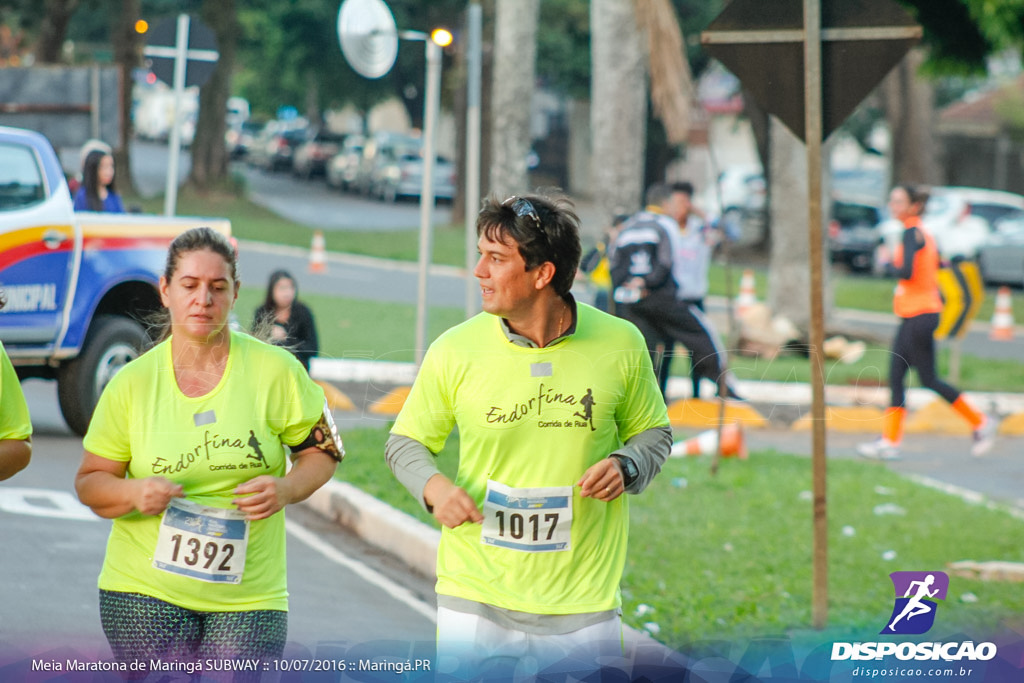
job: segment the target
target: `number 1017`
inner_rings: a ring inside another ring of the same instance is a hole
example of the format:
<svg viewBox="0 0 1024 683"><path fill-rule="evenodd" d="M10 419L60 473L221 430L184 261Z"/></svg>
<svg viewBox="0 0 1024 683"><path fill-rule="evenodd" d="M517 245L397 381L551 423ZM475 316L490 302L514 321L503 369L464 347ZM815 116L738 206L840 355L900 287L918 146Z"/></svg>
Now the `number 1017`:
<svg viewBox="0 0 1024 683"><path fill-rule="evenodd" d="M529 532L531 541L539 541L542 530L541 513L535 513L525 516L521 513L513 512L508 515L507 523L509 536L514 539L523 539L524 535ZM543 517L543 523L546 527L546 536L544 540L551 540L556 529L559 518L559 513L545 513ZM506 512L500 510L495 512L498 523L498 536L506 536Z"/></svg>

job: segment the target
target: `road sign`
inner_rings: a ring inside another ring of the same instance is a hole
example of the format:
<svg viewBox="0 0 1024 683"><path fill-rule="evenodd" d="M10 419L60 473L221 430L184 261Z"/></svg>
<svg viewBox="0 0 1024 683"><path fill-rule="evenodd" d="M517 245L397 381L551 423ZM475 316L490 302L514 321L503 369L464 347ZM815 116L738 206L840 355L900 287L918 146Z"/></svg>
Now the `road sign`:
<svg viewBox="0 0 1024 683"><path fill-rule="evenodd" d="M921 35L921 31L893 0L733 0L701 37L706 49L736 74L765 110L775 115L805 143L807 160L810 327L810 353L812 400L813 567L812 619L815 629L826 627L828 603L828 547L824 373L824 294L822 230L822 143L829 133L834 130Z"/></svg>
<svg viewBox="0 0 1024 683"><path fill-rule="evenodd" d="M191 18L188 24L185 51L186 58L184 87L202 86L210 77L215 69L218 57L216 37L213 31L197 19ZM159 79L170 86L174 86L175 61L178 54L178 35L179 19L172 17L159 20L148 33L147 44L143 51L149 62L150 68Z"/></svg>
<svg viewBox="0 0 1024 683"><path fill-rule="evenodd" d="M768 112L775 115L800 139L805 140L804 81L805 65L802 0L733 0L702 34L702 42L707 52L720 61L737 76L754 99ZM821 0L822 123L824 138L834 131L921 36L921 29L899 5L889 0Z"/></svg>
<svg viewBox="0 0 1024 683"><path fill-rule="evenodd" d="M171 123L170 151L164 212L168 217L175 214L177 190L177 173L180 150L180 135L183 93L185 88L191 86L200 86L207 81L214 71L219 56L214 33L198 20L193 21L188 14L180 14L174 19L165 19L157 23L152 30L144 53L150 60L152 70L156 76L173 87L175 101L174 116Z"/></svg>
<svg viewBox="0 0 1024 683"><path fill-rule="evenodd" d="M939 324L933 336L937 339L963 339L984 298L984 288L977 263L960 261L940 270L938 274L938 282L945 304L944 308L940 315Z"/></svg>

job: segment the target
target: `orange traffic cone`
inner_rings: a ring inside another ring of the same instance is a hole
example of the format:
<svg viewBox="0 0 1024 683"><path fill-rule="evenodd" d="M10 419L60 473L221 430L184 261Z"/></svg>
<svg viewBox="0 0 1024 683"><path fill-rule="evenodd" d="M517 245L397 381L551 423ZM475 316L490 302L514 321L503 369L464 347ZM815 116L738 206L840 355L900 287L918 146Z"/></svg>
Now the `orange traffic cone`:
<svg viewBox="0 0 1024 683"><path fill-rule="evenodd" d="M708 455L713 455L718 449L718 430L708 430L688 439L674 443L670 452L670 457L678 457ZM741 425L737 423L731 423L722 426L722 456L727 457L738 457L746 460L748 456Z"/></svg>
<svg viewBox="0 0 1024 683"><path fill-rule="evenodd" d="M753 306L757 303L755 280L754 272L751 269L744 270L741 278L739 294L735 301L736 305L736 316L741 317Z"/></svg>
<svg viewBox="0 0 1024 683"><path fill-rule="evenodd" d="M1014 322L1013 318L1011 294L1008 287L1004 286L998 289L995 304L995 308L990 328L990 340L1012 340L1014 332Z"/></svg>
<svg viewBox="0 0 1024 683"><path fill-rule="evenodd" d="M309 271L313 273L324 273L327 269L325 242L324 236L322 231L318 230L313 233L309 265Z"/></svg>

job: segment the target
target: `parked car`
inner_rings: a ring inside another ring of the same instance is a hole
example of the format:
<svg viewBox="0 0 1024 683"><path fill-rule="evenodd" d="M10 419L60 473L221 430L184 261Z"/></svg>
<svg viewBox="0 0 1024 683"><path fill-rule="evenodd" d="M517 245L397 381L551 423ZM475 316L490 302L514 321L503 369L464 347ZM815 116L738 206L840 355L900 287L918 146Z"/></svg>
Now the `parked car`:
<svg viewBox="0 0 1024 683"><path fill-rule="evenodd" d="M922 218L923 225L935 237L941 256L948 259L958 256L976 258L981 248L986 245L993 233L993 222L1006 215L1018 211L1024 211L1024 196L1006 192L975 188L941 186L933 188Z"/></svg>
<svg viewBox="0 0 1024 683"><path fill-rule="evenodd" d="M325 175L327 163L332 157L336 155L345 135L321 129L314 131L310 131L304 139L294 148L292 160L292 168L293 174L308 179L315 175Z"/></svg>
<svg viewBox="0 0 1024 683"><path fill-rule="evenodd" d="M881 241L878 225L883 219L882 209L869 203L837 199L832 202L830 220L828 226L828 242L831 261L845 263L852 270L863 272L872 269L876 250Z"/></svg>
<svg viewBox="0 0 1024 683"><path fill-rule="evenodd" d="M983 280L987 284L1012 284L1024 287L1024 211L1007 214L996 221L994 231L989 240L979 251L978 260Z"/></svg>
<svg viewBox="0 0 1024 683"><path fill-rule="evenodd" d="M364 146L364 139L362 135L351 134L345 137L338 152L328 161L326 169L326 180L329 186L346 190L350 190L356 181Z"/></svg>
<svg viewBox="0 0 1024 683"><path fill-rule="evenodd" d="M379 196L378 190L384 168L395 161L406 149L417 149L421 141L417 138L402 134L384 131L375 133L365 141L355 180L353 184L358 193L370 196Z"/></svg>
<svg viewBox="0 0 1024 683"><path fill-rule="evenodd" d="M419 198L422 194L424 161L421 145L416 147L397 151L390 161L382 165L376 182L374 195L385 201L394 202L402 198L411 197ZM433 185L435 199L452 201L455 195L455 181L456 171L455 164L441 156L437 156L433 170Z"/></svg>
<svg viewBox="0 0 1024 683"><path fill-rule="evenodd" d="M255 140L249 155L249 163L256 167L271 171L288 170L292 165L294 147L306 137L306 127L287 127L277 121L271 121L263 129Z"/></svg>
<svg viewBox="0 0 1024 683"><path fill-rule="evenodd" d="M230 158L235 159L240 159L246 157L253 145L263 126L255 122L247 120L241 123L228 125L225 135L225 139Z"/></svg>

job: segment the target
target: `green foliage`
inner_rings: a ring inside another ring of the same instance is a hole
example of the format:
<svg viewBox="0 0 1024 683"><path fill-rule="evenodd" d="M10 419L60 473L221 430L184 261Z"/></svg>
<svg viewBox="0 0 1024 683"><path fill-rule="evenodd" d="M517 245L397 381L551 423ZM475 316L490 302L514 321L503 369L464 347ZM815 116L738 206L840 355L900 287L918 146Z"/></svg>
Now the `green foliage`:
<svg viewBox="0 0 1024 683"><path fill-rule="evenodd" d="M546 86L575 98L588 99L590 88L590 47L589 4L583 0L548 0L541 3L537 37L537 72L539 80Z"/></svg>
<svg viewBox="0 0 1024 683"><path fill-rule="evenodd" d="M940 72L959 74L983 71L985 57L993 50L993 46L973 20L969 9L963 0L899 0L907 8L924 29L924 41L931 49L931 60L933 68Z"/></svg>

